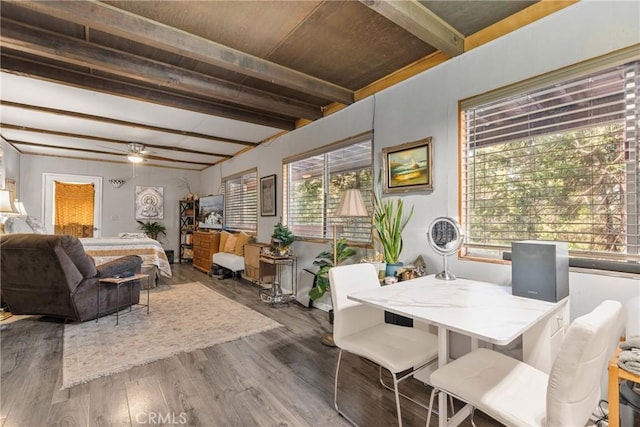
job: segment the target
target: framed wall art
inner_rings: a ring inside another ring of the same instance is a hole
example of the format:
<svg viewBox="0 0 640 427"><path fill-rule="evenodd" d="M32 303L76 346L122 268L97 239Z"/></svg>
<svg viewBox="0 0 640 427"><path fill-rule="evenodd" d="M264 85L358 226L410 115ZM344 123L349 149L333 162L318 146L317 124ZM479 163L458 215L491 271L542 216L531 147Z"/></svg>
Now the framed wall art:
<svg viewBox="0 0 640 427"><path fill-rule="evenodd" d="M135 186L135 220L152 220L163 219L163 187L147 186Z"/></svg>
<svg viewBox="0 0 640 427"><path fill-rule="evenodd" d="M433 191L433 159L432 138L428 137L420 140L382 149L384 180L383 193L398 193L414 191Z"/></svg>
<svg viewBox="0 0 640 427"><path fill-rule="evenodd" d="M261 216L276 216L276 175L275 174L260 178L260 212Z"/></svg>

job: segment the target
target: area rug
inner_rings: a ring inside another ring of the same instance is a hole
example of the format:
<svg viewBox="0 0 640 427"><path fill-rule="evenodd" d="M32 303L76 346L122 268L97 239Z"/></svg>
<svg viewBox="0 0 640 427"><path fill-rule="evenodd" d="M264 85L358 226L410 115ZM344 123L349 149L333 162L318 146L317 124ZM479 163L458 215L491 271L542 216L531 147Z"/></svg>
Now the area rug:
<svg viewBox="0 0 640 427"><path fill-rule="evenodd" d="M63 351L63 389L104 376L119 372L180 353L208 347L271 329L282 325L257 312L227 298L199 283L199 282L157 288L151 291L150 302L150 315L146 314L146 309L140 309L120 316L119 325L115 325L115 316L102 317L98 322L93 321L65 325ZM146 302L146 294L141 292L141 302Z"/></svg>

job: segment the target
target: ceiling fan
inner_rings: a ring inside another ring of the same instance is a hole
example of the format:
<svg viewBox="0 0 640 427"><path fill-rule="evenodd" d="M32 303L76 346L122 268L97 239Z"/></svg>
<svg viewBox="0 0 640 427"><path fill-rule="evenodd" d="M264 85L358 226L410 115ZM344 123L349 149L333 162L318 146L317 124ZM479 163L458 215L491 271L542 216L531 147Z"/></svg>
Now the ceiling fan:
<svg viewBox="0 0 640 427"><path fill-rule="evenodd" d="M145 145L138 143L128 143L128 152L127 159L133 163L139 163L144 161L144 155L152 152L148 150L145 150Z"/></svg>
<svg viewBox="0 0 640 427"><path fill-rule="evenodd" d="M111 147L101 146L100 147L124 153L126 153L129 161L133 163L140 163L144 161L144 156L154 152L150 150L146 150L144 144L132 142L127 144L127 151L121 150L115 150Z"/></svg>

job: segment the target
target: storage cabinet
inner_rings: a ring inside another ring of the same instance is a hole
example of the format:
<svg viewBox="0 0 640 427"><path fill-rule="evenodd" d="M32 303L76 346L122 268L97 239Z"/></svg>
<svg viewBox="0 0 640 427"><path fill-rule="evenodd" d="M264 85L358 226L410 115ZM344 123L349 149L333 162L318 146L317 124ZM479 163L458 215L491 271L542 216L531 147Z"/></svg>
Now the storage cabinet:
<svg viewBox="0 0 640 427"><path fill-rule="evenodd" d="M193 260L193 234L197 229L197 224L196 215L197 217L198 204L197 200L179 200L179 240L180 244L179 251L179 263L186 261L188 262Z"/></svg>
<svg viewBox="0 0 640 427"><path fill-rule="evenodd" d="M220 237L220 233L216 232L195 231L193 234L193 267L208 274L210 270L212 262L212 255L219 251Z"/></svg>
<svg viewBox="0 0 640 427"><path fill-rule="evenodd" d="M244 277L248 280L258 284L265 283L271 283L275 280L276 274L276 270L275 265L260 263L260 255L262 247L267 247L270 245L263 243L248 243L244 245L244 252L245 272Z"/></svg>

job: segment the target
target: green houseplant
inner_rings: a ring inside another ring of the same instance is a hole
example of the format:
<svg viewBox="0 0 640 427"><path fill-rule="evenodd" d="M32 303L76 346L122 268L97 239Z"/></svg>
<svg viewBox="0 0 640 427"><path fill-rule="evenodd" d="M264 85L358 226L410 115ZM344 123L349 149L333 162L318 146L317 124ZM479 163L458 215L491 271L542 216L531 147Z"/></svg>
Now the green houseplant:
<svg viewBox="0 0 640 427"><path fill-rule="evenodd" d="M329 251L324 251L319 254L313 264L319 267L319 269L316 274L316 286L309 291L309 296L312 301L315 301L321 298L329 289L329 283L328 272L333 266L333 250ZM355 249L348 247L346 239L338 239L336 246L336 254L337 264L339 265L356 253Z"/></svg>
<svg viewBox="0 0 640 427"><path fill-rule="evenodd" d="M295 241L295 236L287 226L280 222L274 226L274 230L271 236L272 240L272 251L278 251L279 255L284 255L288 253L291 245Z"/></svg>
<svg viewBox="0 0 640 427"><path fill-rule="evenodd" d="M374 191L373 218L373 225L376 230L378 238L384 253L384 259L386 263L394 265L399 263L399 258L402 251L403 245L402 233L413 214L414 208L412 205L408 215L404 216L404 201L400 198L393 200L382 198L381 182L382 174L379 174L378 183Z"/></svg>
<svg viewBox="0 0 640 427"><path fill-rule="evenodd" d="M139 225L138 229L142 231L149 237L155 240L159 240L159 237L162 235L166 236L166 227L162 223L155 221L154 222L150 221L145 222L137 220Z"/></svg>

